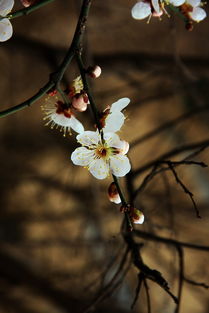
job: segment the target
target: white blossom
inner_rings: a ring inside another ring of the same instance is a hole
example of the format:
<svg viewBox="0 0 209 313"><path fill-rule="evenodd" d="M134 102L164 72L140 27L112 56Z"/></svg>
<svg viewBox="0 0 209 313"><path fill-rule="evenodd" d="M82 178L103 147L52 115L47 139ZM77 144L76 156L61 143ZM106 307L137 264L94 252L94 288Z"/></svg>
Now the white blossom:
<svg viewBox="0 0 209 313"><path fill-rule="evenodd" d="M170 0L171 1L169 1L171 5L172 3L172 5L177 7L180 6L185 3L185 0Z"/></svg>
<svg viewBox="0 0 209 313"><path fill-rule="evenodd" d="M14 5L14 0L0 0L0 42L3 42L11 38L11 37L13 33L13 29L11 24L8 18L6 18L7 14L11 11Z"/></svg>
<svg viewBox="0 0 209 313"><path fill-rule="evenodd" d="M115 132L119 131L124 123L125 117L123 113L121 111L129 104L130 100L129 98L122 98L112 104L111 107L104 111L104 124L103 131L106 132Z"/></svg>
<svg viewBox="0 0 209 313"><path fill-rule="evenodd" d="M135 19L140 20L145 18L151 15L152 11L151 13L151 4L148 2L140 1L136 3L133 7L131 11L132 17Z"/></svg>
<svg viewBox="0 0 209 313"><path fill-rule="evenodd" d="M193 7L192 11L190 12L189 13L190 18L195 21L198 22L199 22L206 18L207 14L206 14L205 10L197 6L198 7Z"/></svg>
<svg viewBox="0 0 209 313"><path fill-rule="evenodd" d="M103 139L98 131L86 131L81 134L77 135L76 140L83 146L78 148L72 153L71 158L72 162L76 165L87 167L91 174L98 179L105 179L109 174L113 174L118 177L124 176L129 172L131 168L129 160L127 156L121 153L121 146L123 146L119 137L119 136L114 133L103 133Z"/></svg>
<svg viewBox="0 0 209 313"><path fill-rule="evenodd" d="M64 137L68 131L70 133L71 127L75 132L79 133L83 133L84 129L83 125L76 119L73 113L68 106L57 98L57 96L54 100L54 97L50 97L48 98L47 98L45 103L42 107L42 111L43 110L45 115L44 120L48 120L46 124L46 125L50 125L52 129L55 128L53 127L61 129L59 130L64 132Z"/></svg>

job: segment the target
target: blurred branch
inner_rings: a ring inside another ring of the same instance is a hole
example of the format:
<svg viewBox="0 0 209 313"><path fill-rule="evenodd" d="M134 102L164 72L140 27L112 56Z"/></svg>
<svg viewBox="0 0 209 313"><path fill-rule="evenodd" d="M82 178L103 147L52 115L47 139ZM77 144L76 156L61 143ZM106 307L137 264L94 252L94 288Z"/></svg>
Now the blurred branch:
<svg viewBox="0 0 209 313"><path fill-rule="evenodd" d="M200 218L201 218L200 213L199 215L199 211L197 207L196 202L195 202L193 193L185 186L178 176L178 175L173 166L171 162L168 161L167 163L173 174L176 180L176 181L182 188L185 193L188 194L193 204L196 214L197 217Z"/></svg>
<svg viewBox="0 0 209 313"><path fill-rule="evenodd" d="M149 162L143 166L133 171L133 176L137 176L149 169L149 168L158 164L164 160L179 154L184 152L200 148L201 150L202 151L209 146L209 139L207 139L196 143L185 145L175 148L163 154L154 160Z"/></svg>
<svg viewBox="0 0 209 313"><path fill-rule="evenodd" d="M209 253L209 246L195 245L197 244L188 243L175 240L167 238L162 237L154 234L138 230L134 230L133 234L138 237L149 240L157 242L161 242L166 244L176 246L174 247L180 246L186 248L197 250L208 251Z"/></svg>
<svg viewBox="0 0 209 313"><path fill-rule="evenodd" d="M208 110L209 110L209 106L205 106L203 107L195 108L195 109L188 112L172 120L167 122L151 131L137 139L133 142L131 143L130 148L131 149L137 145L140 144L145 141L156 136L157 135L162 132L176 126L177 125L181 122L193 116L204 112Z"/></svg>
<svg viewBox="0 0 209 313"><path fill-rule="evenodd" d="M184 281L188 283L189 284L202 287L206 289L209 289L209 285L206 284L201 282L197 282L193 280L189 279L184 276Z"/></svg>
<svg viewBox="0 0 209 313"><path fill-rule="evenodd" d="M175 313L179 313L180 311L180 303L182 295L183 286L184 276L184 253L183 249L181 245L177 245L176 248L178 253L179 261L179 279L178 296L178 303L176 307Z"/></svg>

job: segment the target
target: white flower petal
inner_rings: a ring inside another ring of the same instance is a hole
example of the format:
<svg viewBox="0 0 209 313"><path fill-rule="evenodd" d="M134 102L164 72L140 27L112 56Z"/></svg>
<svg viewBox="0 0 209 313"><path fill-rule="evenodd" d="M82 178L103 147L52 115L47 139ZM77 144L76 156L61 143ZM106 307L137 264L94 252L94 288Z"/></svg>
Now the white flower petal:
<svg viewBox="0 0 209 313"><path fill-rule="evenodd" d="M151 0L151 2L155 12L160 13L161 9L160 11L159 0Z"/></svg>
<svg viewBox="0 0 209 313"><path fill-rule="evenodd" d="M136 3L132 9L131 12L133 18L136 19L143 19L147 17L151 14L151 8L150 4L142 1L141 1L137 3Z"/></svg>
<svg viewBox="0 0 209 313"><path fill-rule="evenodd" d="M76 138L78 142L85 146L88 146L97 145L100 140L100 134L98 132L90 131L84 131L84 132L78 135L77 136Z"/></svg>
<svg viewBox="0 0 209 313"><path fill-rule="evenodd" d="M202 0L187 0L186 2L192 6L192 7L196 7L200 5L201 1Z"/></svg>
<svg viewBox="0 0 209 313"><path fill-rule="evenodd" d="M91 162L89 165L89 170L92 175L98 179L105 179L109 174L109 166L104 160L100 159L96 159L92 161Z"/></svg>
<svg viewBox="0 0 209 313"><path fill-rule="evenodd" d="M104 132L115 132L119 131L124 123L125 118L124 114L119 111L114 111L116 112L109 113L105 120L105 127L103 129Z"/></svg>
<svg viewBox="0 0 209 313"><path fill-rule="evenodd" d="M207 15L204 9L197 7L195 7L192 12L189 12L189 14L192 19L193 20L197 22L199 22L203 20Z"/></svg>
<svg viewBox="0 0 209 313"><path fill-rule="evenodd" d="M119 111L123 110L130 102L130 99L126 97L122 98L115 102L111 105L110 112Z"/></svg>
<svg viewBox="0 0 209 313"><path fill-rule="evenodd" d="M3 42L11 38L11 37L13 33L13 29L11 24L9 20L10 19L5 18L1 20L0 21L0 42Z"/></svg>
<svg viewBox="0 0 209 313"><path fill-rule="evenodd" d="M114 133L110 132L106 133L104 133L104 139L106 143L109 147L121 148L121 146L122 144L120 139L118 135Z"/></svg>
<svg viewBox="0 0 209 313"><path fill-rule="evenodd" d="M14 5L14 0L0 0L0 16L6 16L12 9Z"/></svg>
<svg viewBox="0 0 209 313"><path fill-rule="evenodd" d="M92 150L90 150L84 147L80 147L76 149L75 150L71 155L71 158L72 162L76 165L85 166L89 165L89 164L94 156L94 151Z"/></svg>
<svg viewBox="0 0 209 313"><path fill-rule="evenodd" d="M64 116L64 114L53 113L50 117L51 119L52 120L57 124L64 127L71 127L71 117L68 117L70 118Z"/></svg>
<svg viewBox="0 0 209 313"><path fill-rule="evenodd" d="M115 176L120 177L124 176L130 171L131 167L128 157L118 154L120 155L115 155L111 157L110 158L110 168Z"/></svg>
<svg viewBox="0 0 209 313"><path fill-rule="evenodd" d="M79 134L84 132L84 128L81 122L77 120L74 116L71 116L70 121L70 126L75 132L79 133Z"/></svg>
<svg viewBox="0 0 209 313"><path fill-rule="evenodd" d="M177 7L181 5L186 1L184 0L170 0L170 2L172 5Z"/></svg>

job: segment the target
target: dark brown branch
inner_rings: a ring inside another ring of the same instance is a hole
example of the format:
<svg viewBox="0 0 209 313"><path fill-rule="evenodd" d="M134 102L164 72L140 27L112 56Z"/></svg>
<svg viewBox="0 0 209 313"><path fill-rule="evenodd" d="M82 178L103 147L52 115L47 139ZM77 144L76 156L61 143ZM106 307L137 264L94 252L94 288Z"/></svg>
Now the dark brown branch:
<svg viewBox="0 0 209 313"><path fill-rule="evenodd" d="M174 168L171 162L168 162L168 166L169 166L176 180L176 181L182 188L185 193L188 194L193 204L196 214L197 217L200 218L201 218L200 213L199 215L199 211L195 202L193 194L183 183L178 176L177 173Z"/></svg>
<svg viewBox="0 0 209 313"><path fill-rule="evenodd" d="M168 159L172 157L182 153L188 151L200 148L201 150L202 151L209 146L209 139L206 139L206 140L191 144L181 146L173 149L163 154L154 160L149 162L143 166L133 171L133 176L135 176L139 175L147 170L153 166L164 160Z"/></svg>
<svg viewBox="0 0 209 313"><path fill-rule="evenodd" d="M161 242L169 245L178 246L183 246L181 247L197 250L208 251L209 253L209 246L195 245L197 244L188 243L175 240L162 237L155 235L154 234L138 230L134 230L133 235L134 235L141 238L157 242Z"/></svg>
<svg viewBox="0 0 209 313"><path fill-rule="evenodd" d="M178 245L176 248L178 253L179 261L179 279L178 296L178 303L176 307L175 313L179 313L180 311L180 305L182 294L183 287L184 275L184 252L182 246Z"/></svg>
<svg viewBox="0 0 209 313"><path fill-rule="evenodd" d="M144 275L141 271L139 274L138 272L138 281L135 293L135 296L133 302L131 306L132 311L133 310L136 303L138 299L142 284L142 282L144 279Z"/></svg>
<svg viewBox="0 0 209 313"><path fill-rule="evenodd" d="M206 284L202 282L197 282L193 280L189 279L184 276L184 281L189 284L202 287L206 289L209 289L209 285Z"/></svg>

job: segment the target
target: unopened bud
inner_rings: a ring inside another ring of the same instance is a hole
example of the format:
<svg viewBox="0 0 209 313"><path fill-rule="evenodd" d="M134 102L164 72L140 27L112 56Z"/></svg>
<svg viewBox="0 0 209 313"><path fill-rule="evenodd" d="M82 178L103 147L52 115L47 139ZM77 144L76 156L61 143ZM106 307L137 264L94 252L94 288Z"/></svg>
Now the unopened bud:
<svg viewBox="0 0 209 313"><path fill-rule="evenodd" d="M88 96L85 94L78 94L74 96L72 100L72 104L73 108L80 112L82 112L86 111L88 102Z"/></svg>
<svg viewBox="0 0 209 313"><path fill-rule="evenodd" d="M38 2L40 2L40 0L20 0L22 4L24 7L28 7Z"/></svg>
<svg viewBox="0 0 209 313"><path fill-rule="evenodd" d="M131 207L130 214L131 219L134 224L143 224L144 220L144 214L139 210L135 208Z"/></svg>
<svg viewBox="0 0 209 313"><path fill-rule="evenodd" d="M96 65L95 66L91 66L87 68L87 72L90 77L94 78L98 78L101 74L102 71L100 66Z"/></svg>
<svg viewBox="0 0 209 313"><path fill-rule="evenodd" d="M55 96L57 94L57 90L53 88L51 89L46 93L50 96Z"/></svg>
<svg viewBox="0 0 209 313"><path fill-rule="evenodd" d="M121 201L116 185L114 182L112 182L109 187L108 190L108 196L110 201L115 203L117 204L121 203Z"/></svg>

